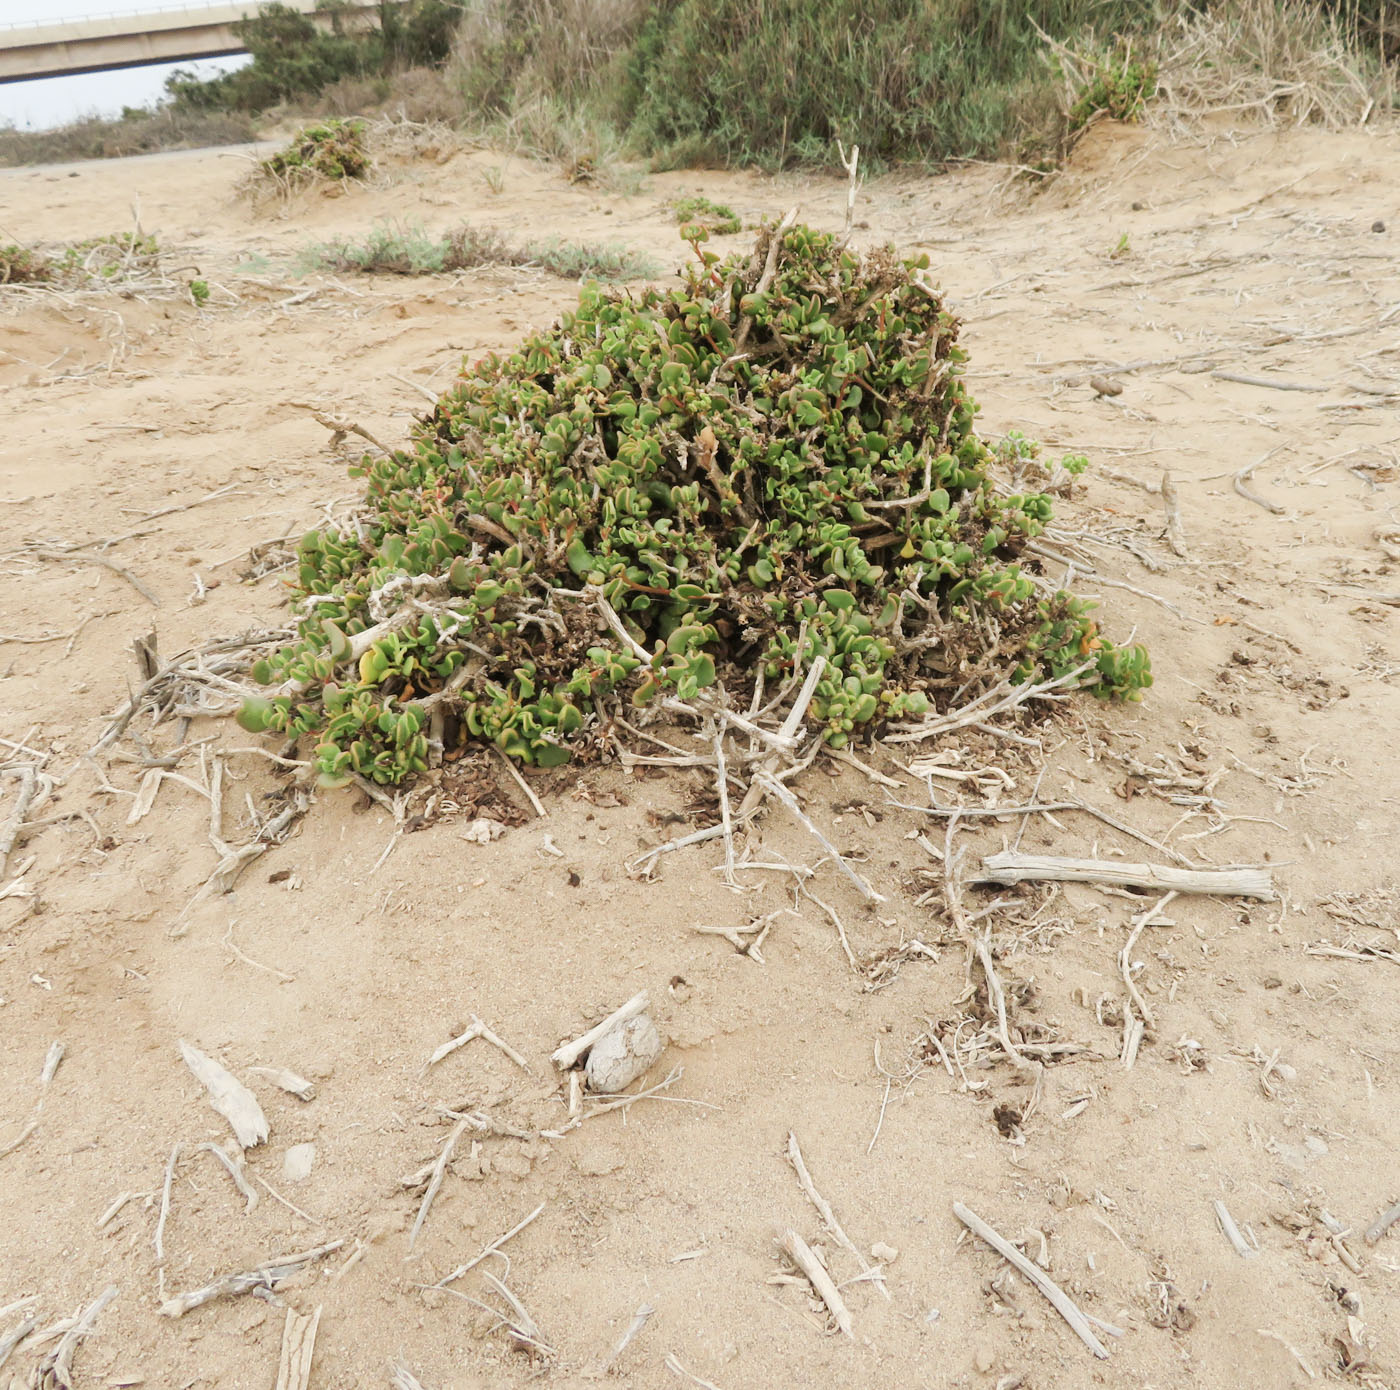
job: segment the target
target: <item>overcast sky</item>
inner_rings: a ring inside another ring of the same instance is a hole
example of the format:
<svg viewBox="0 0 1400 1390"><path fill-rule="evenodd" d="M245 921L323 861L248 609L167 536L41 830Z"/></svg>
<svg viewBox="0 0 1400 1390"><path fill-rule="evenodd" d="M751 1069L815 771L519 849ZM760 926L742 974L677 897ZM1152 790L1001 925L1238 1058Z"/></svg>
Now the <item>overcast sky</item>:
<svg viewBox="0 0 1400 1390"><path fill-rule="evenodd" d="M0 122L24 128L41 128L61 124L90 113L118 116L123 106L150 106L163 95L165 77L177 67L192 68L204 77L242 65L248 58L239 56L192 63L159 65L31 81L0 84ZM138 13L176 7L168 0L39 0L0 0L0 26L33 22L50 22L101 14ZM0 47L8 41L4 28L0 27Z"/></svg>

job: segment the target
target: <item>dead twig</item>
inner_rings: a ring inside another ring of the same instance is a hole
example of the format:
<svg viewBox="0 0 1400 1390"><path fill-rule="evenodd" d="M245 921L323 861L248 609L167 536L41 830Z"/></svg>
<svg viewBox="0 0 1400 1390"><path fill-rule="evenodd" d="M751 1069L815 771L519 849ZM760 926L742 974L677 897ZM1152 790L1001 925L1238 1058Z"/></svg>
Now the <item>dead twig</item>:
<svg viewBox="0 0 1400 1390"><path fill-rule="evenodd" d="M409 1237L409 1252L413 1251L433 1201L442 1185L447 1166L452 1157L457 1141L470 1124L466 1119L458 1122L449 1135L434 1165Z"/></svg>
<svg viewBox="0 0 1400 1390"><path fill-rule="evenodd" d="M229 1174L237 1190L245 1198L245 1214L251 1213L256 1207L259 1201L258 1194L248 1183L242 1169L242 1153L239 1149L237 1162L223 1149L215 1144L206 1142L199 1145L197 1152L209 1151Z"/></svg>
<svg viewBox="0 0 1400 1390"><path fill-rule="evenodd" d="M159 1213L154 1235L154 1248L157 1260L163 1263L165 1258L163 1242L165 1227L169 1214L174 1171L182 1146L177 1142L172 1147L166 1166Z"/></svg>
<svg viewBox="0 0 1400 1390"><path fill-rule="evenodd" d="M39 1390L73 1390L72 1367L73 1359L79 1345L92 1331L98 1316L118 1296L118 1285L110 1285L80 1314L60 1339L54 1350L40 1361L33 1371L31 1383Z"/></svg>
<svg viewBox="0 0 1400 1390"><path fill-rule="evenodd" d="M541 1203L533 1211L505 1233L491 1242L474 1257L458 1267L430 1287L442 1288L460 1278L492 1255L498 1253L501 1247L533 1222L545 1209L545 1203Z"/></svg>
<svg viewBox="0 0 1400 1390"><path fill-rule="evenodd" d="M65 1047L60 1041L54 1041L48 1049L41 1069L39 1084L39 1093L29 1119L18 1136L0 1149L0 1160L14 1152L30 1138L37 1128L48 1089L65 1054Z"/></svg>
<svg viewBox="0 0 1400 1390"><path fill-rule="evenodd" d="M492 1044L527 1073L531 1070L525 1058L473 1014L470 1026L461 1034L438 1047L429 1058L425 1070L473 1040L480 1039Z"/></svg>
<svg viewBox="0 0 1400 1390"><path fill-rule="evenodd" d="M787 1155L795 1170L799 1183L834 1239L855 1259L863 1274L869 1277L877 1286L884 1297L889 1300L891 1296L885 1284L883 1272L872 1267L845 1232L829 1204L816 1187L805 1164L795 1132L789 1131Z"/></svg>
<svg viewBox="0 0 1400 1390"><path fill-rule="evenodd" d="M829 1310L840 1332L853 1340L853 1326L849 1310L830 1275L807 1244L795 1230L788 1229L780 1241L780 1248L807 1279Z"/></svg>
<svg viewBox="0 0 1400 1390"><path fill-rule="evenodd" d="M1245 1240L1233 1218L1221 1200L1217 1199L1213 1201L1213 1208L1222 1232L1241 1258L1256 1258L1260 1252Z"/></svg>
<svg viewBox="0 0 1400 1390"><path fill-rule="evenodd" d="M1165 516L1165 534L1169 547L1179 558L1188 559L1180 511L1180 502L1175 483L1169 471L1163 471L1160 483L1160 489Z"/></svg>
<svg viewBox="0 0 1400 1390"><path fill-rule="evenodd" d="M1177 891L1183 894L1207 894L1251 897L1264 901L1276 901L1269 868L1245 866L1198 869L1105 860L1063 858L1002 851L983 859L983 871L972 882L1010 885L1030 881L1063 881Z"/></svg>
<svg viewBox="0 0 1400 1390"><path fill-rule="evenodd" d="M306 1390L309 1382L317 1332L323 1306L318 1304L311 1315L302 1315L289 1305L284 1325L277 1380L275 1390Z"/></svg>
<svg viewBox="0 0 1400 1390"><path fill-rule="evenodd" d="M130 585L153 606L160 607L160 601L152 591L128 569L103 556L74 551L41 549L30 549L23 553L47 560L77 564L90 564L100 566L116 574Z"/></svg>
<svg viewBox="0 0 1400 1390"><path fill-rule="evenodd" d="M954 1202L953 1211L958 1220L1011 1264L1045 1296L1094 1355L1101 1359L1108 1359L1109 1352L1096 1336L1086 1317L1069 1297L1035 1264L962 1203Z"/></svg>
<svg viewBox="0 0 1400 1390"><path fill-rule="evenodd" d="M1279 446L1264 455L1259 459L1236 472L1232 479L1232 488L1240 496L1264 508L1275 515L1285 514L1286 508L1263 497L1245 486L1255 469L1279 451L1284 446Z"/></svg>
<svg viewBox="0 0 1400 1390"><path fill-rule="evenodd" d="M1368 1244L1374 1244L1380 1240L1393 1225L1400 1221L1400 1203L1397 1203L1381 1214L1365 1231L1364 1238Z"/></svg>
<svg viewBox="0 0 1400 1390"><path fill-rule="evenodd" d="M244 1149L255 1146L267 1139L269 1132L268 1122L256 1097L218 1062L180 1039L178 1045L180 1055L196 1078L207 1090L211 1106L229 1122L240 1145Z"/></svg>
<svg viewBox="0 0 1400 1390"><path fill-rule="evenodd" d="M656 1310L652 1304L644 1303L638 1307L623 1335L608 1357L597 1369L597 1375L606 1375L622 1354L644 1327Z"/></svg>
<svg viewBox="0 0 1400 1390"><path fill-rule="evenodd" d="M297 1254L273 1258L253 1269L224 1275L209 1284L167 1300L157 1310L161 1316L177 1318L194 1309L214 1300L243 1294L257 1289L274 1290L277 1284L305 1266L344 1246L344 1239L337 1240Z"/></svg>
<svg viewBox="0 0 1400 1390"><path fill-rule="evenodd" d="M15 803L0 832L0 883L5 879L9 857L19 838L29 807L33 800L39 785L37 770L32 766L25 766L19 769L19 787Z"/></svg>
<svg viewBox="0 0 1400 1390"><path fill-rule="evenodd" d="M572 1042L559 1046L550 1058L558 1071L567 1071L575 1067L594 1044L620 1024L647 1011L650 1006L649 994L645 991L641 991L591 1029Z"/></svg>

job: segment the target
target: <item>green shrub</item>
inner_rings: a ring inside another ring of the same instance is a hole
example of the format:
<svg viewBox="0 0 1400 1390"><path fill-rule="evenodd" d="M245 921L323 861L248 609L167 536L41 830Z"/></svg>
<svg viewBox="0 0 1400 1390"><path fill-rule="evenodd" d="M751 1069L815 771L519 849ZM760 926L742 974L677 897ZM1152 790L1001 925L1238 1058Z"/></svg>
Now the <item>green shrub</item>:
<svg viewBox="0 0 1400 1390"><path fill-rule="evenodd" d="M1136 121L1141 115L1146 104L1156 93L1158 70L1156 62L1134 59L1130 45L1120 43L1090 60L1088 71L1079 83L1068 113L1069 131L1078 132L1100 111L1117 121Z"/></svg>
<svg viewBox="0 0 1400 1390"><path fill-rule="evenodd" d="M672 206L676 221L683 226L688 225L700 226L712 235L725 235L737 233L741 228L741 220L728 205L714 203L704 196L696 195L675 200Z"/></svg>
<svg viewBox="0 0 1400 1390"><path fill-rule="evenodd" d="M1102 35L1151 20L1154 7L1139 0L874 0L857 6L847 0L674 0L654 8L631 53L632 140L669 165L708 161L779 166L794 161L834 165L836 140L858 143L870 164L967 156L990 157L1033 125L1054 121L1041 31L1062 39L1089 28Z"/></svg>
<svg viewBox="0 0 1400 1390"><path fill-rule="evenodd" d="M262 173L279 182L293 185L319 179L334 181L364 178L371 168L371 160L365 144L365 122L357 119L330 119L300 130L286 147L261 162L259 166Z"/></svg>
<svg viewBox="0 0 1400 1390"><path fill-rule="evenodd" d="M48 257L38 251L15 244L0 245L0 284L32 284L45 282L53 278L54 268Z"/></svg>
<svg viewBox="0 0 1400 1390"><path fill-rule="evenodd" d="M440 64L447 60L453 35L465 8L455 0L408 0L404 3L381 5L377 11L325 2L318 8L331 15L332 29L326 33L306 15L281 3L264 4L255 16L234 22L233 28L253 60L248 66L206 81L178 69L167 79L166 88L178 107L188 110L264 111L282 102L315 95L346 78L381 78L413 65Z"/></svg>
<svg viewBox="0 0 1400 1390"><path fill-rule="evenodd" d="M410 448L364 459L351 473L365 482L365 509L351 526L309 531L297 551L298 640L253 667L268 693L244 703L242 726L311 736L324 785L358 773L387 784L427 768L431 726L424 698L449 689L442 740L488 739L509 755L548 767L600 744L603 715L621 699L641 707L665 695L687 700L721 680L732 697L751 689L758 671L776 684L827 658L807 717L833 746L1005 678L1064 677L1099 694L1134 698L1151 681L1145 651L1105 643L1084 602L1038 585L1018 559L1051 516L1048 496L999 491L991 475L995 457L972 429L977 408L962 382L956 323L916 262L901 262L890 249L862 256L828 235L796 226L780 238L765 229L752 255L721 259L699 248L678 289L627 293L589 285L555 327L470 367L416 428ZM1023 471L1035 446L1016 442Z"/></svg>

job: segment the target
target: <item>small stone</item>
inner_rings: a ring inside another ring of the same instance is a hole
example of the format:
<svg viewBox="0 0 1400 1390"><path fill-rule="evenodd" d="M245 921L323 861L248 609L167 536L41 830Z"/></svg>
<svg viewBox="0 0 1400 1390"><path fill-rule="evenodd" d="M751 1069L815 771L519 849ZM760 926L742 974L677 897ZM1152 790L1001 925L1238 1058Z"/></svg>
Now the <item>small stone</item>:
<svg viewBox="0 0 1400 1390"><path fill-rule="evenodd" d="M585 1070L588 1085L594 1093L607 1094L619 1093L648 1070L662 1054L663 1044L655 1025L648 1015L643 1014L626 1021L608 1033L590 1048Z"/></svg>
<svg viewBox="0 0 1400 1390"><path fill-rule="evenodd" d="M1382 220L1378 219L1371 224L1371 231L1374 233L1383 233L1386 229L1386 223Z"/></svg>
<svg viewBox="0 0 1400 1390"><path fill-rule="evenodd" d="M314 1143L302 1143L290 1147L284 1155L283 1174L286 1180L293 1183L302 1183L310 1176L316 1156L316 1149Z"/></svg>
<svg viewBox="0 0 1400 1390"><path fill-rule="evenodd" d="M871 1246L871 1256L873 1260L886 1264L890 1264L897 1260L899 1253L897 1249L883 1242L877 1242Z"/></svg>

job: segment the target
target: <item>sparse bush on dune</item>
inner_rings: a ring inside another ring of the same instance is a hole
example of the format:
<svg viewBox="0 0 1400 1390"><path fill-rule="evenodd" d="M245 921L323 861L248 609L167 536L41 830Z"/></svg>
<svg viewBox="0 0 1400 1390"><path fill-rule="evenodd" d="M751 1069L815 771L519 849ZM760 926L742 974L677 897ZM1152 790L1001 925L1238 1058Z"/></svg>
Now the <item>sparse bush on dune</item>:
<svg viewBox="0 0 1400 1390"><path fill-rule="evenodd" d="M412 275L448 273L492 265L526 266L535 265L566 279L626 280L648 278L658 273L655 263L623 246L555 239L512 245L494 230L465 226L437 236L414 224L383 223L358 240L346 238L312 247L301 257L304 269Z"/></svg>
<svg viewBox="0 0 1400 1390"><path fill-rule="evenodd" d="M731 710L750 708L758 680L780 695L815 667L808 721L832 747L1000 686L1048 680L1132 699L1151 681L1145 651L1105 641L1086 604L1022 567L1026 546L1051 517L1048 495L1014 490L996 475L1013 462L1022 478L1051 480L1032 443L1014 435L1003 460L977 436L954 321L917 261L901 261L889 248L861 255L829 235L798 226L764 230L751 254L722 259L704 249L701 229L679 287L628 293L589 286L555 326L468 368L415 429L411 447L362 459L363 506L349 525L308 532L297 553L297 640L255 662L251 675L267 689L241 707L243 727L310 737L325 786L359 774L389 784L428 768L431 755L476 739L544 767L605 751L626 713L710 692Z"/></svg>

